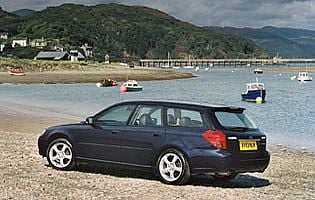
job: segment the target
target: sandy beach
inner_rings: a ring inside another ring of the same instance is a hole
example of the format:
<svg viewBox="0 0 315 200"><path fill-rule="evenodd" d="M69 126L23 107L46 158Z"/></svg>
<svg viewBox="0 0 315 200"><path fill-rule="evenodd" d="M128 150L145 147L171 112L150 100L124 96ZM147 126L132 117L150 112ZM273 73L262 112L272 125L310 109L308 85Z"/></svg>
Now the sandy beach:
<svg viewBox="0 0 315 200"><path fill-rule="evenodd" d="M186 186L174 186L163 184L148 172L103 165L81 165L74 171L57 171L47 165L47 161L38 154L37 139L44 128L61 123L69 123L78 121L77 118L58 117L54 118L45 117L45 112L40 116L30 113L22 113L1 104L0 109L0 174L1 178L0 185L0 199L224 199L315 199L315 154L310 152L294 151L282 146L267 146L272 153L270 165L264 173L255 173L241 174L233 181L226 183L215 183L210 177L194 177Z"/></svg>

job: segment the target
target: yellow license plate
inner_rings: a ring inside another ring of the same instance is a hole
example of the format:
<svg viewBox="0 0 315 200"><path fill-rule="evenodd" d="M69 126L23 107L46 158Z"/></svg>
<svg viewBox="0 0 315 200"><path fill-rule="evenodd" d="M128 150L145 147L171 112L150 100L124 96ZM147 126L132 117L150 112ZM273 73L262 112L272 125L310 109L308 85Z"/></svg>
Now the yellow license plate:
<svg viewBox="0 0 315 200"><path fill-rule="evenodd" d="M239 141L239 146L241 151L244 151L257 150L257 145L256 141Z"/></svg>

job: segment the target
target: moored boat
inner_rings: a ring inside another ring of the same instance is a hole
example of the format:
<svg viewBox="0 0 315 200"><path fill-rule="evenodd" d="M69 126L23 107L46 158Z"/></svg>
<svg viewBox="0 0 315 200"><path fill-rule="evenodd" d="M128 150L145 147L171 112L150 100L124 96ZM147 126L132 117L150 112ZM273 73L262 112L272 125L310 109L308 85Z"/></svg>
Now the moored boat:
<svg viewBox="0 0 315 200"><path fill-rule="evenodd" d="M128 80L127 82L123 83L124 84L120 87L120 91L123 92L131 92L142 91L143 87L139 85L137 81L133 80Z"/></svg>
<svg viewBox="0 0 315 200"><path fill-rule="evenodd" d="M308 81L312 81L312 77L310 76L308 72L304 71L303 72L299 72L297 78L298 81L303 82Z"/></svg>
<svg viewBox="0 0 315 200"><path fill-rule="evenodd" d="M25 74L25 72L20 70L12 69L13 70L9 70L8 72L10 75L19 76L24 76Z"/></svg>
<svg viewBox="0 0 315 200"><path fill-rule="evenodd" d="M241 94L242 100L246 101L255 102L265 102L265 100L266 92L265 87L263 83L258 82L258 80L255 81L257 82L251 83L246 83L246 91Z"/></svg>
<svg viewBox="0 0 315 200"><path fill-rule="evenodd" d="M254 74L262 74L263 72L264 71L260 68L256 68L255 70L254 68Z"/></svg>
<svg viewBox="0 0 315 200"><path fill-rule="evenodd" d="M117 86L118 84L118 82L114 80L110 79L105 79L103 80L102 80L97 83L96 84L97 87L106 87Z"/></svg>

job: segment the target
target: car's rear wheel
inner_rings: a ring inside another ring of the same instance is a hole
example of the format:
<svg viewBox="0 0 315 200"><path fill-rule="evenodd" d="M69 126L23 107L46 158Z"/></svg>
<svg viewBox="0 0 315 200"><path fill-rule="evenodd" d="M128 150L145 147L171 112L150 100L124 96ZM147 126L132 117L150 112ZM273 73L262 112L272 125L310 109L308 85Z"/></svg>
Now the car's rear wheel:
<svg viewBox="0 0 315 200"><path fill-rule="evenodd" d="M47 159L50 165L54 168L62 170L69 170L73 168L75 164L73 153L72 145L71 144L68 140L63 138L60 138L55 140L50 143L47 152Z"/></svg>
<svg viewBox="0 0 315 200"><path fill-rule="evenodd" d="M189 165L183 154L179 151L175 149L167 149L167 150L160 154L156 165L156 169L159 177L162 182L169 184L184 184L189 180L190 176L190 170Z"/></svg>

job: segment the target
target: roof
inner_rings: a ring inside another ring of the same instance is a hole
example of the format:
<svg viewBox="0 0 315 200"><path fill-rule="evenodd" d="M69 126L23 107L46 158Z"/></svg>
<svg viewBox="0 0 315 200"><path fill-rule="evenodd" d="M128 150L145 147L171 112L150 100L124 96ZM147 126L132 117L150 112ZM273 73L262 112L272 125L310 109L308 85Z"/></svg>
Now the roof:
<svg viewBox="0 0 315 200"><path fill-rule="evenodd" d="M149 103L147 104L154 103L159 103L165 105L177 105L190 106L194 107L194 106L198 107L220 109L229 109L244 110L244 108L240 107L224 105L225 104L212 104L196 102L183 101L173 100L151 100L144 99L140 100L128 100L120 102L120 103L124 104L125 103Z"/></svg>
<svg viewBox="0 0 315 200"><path fill-rule="evenodd" d="M70 55L66 52L50 51L44 52L42 51L41 50L35 58L38 59L50 59L59 60L65 57L65 56L69 56Z"/></svg>
<svg viewBox="0 0 315 200"><path fill-rule="evenodd" d="M47 59L60 60L66 57L68 57L65 59L68 59L69 54L68 52L58 51L40 51L36 57L34 58L37 59ZM78 54L78 59L85 59L85 58L79 51Z"/></svg>

